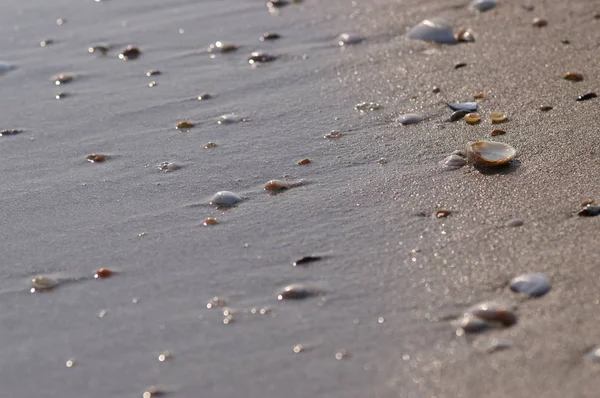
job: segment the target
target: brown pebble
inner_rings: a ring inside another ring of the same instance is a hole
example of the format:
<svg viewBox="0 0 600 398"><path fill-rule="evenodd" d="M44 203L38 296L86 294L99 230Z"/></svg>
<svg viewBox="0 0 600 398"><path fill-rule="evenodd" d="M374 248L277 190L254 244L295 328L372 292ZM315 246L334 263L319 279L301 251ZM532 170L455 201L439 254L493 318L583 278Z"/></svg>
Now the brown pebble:
<svg viewBox="0 0 600 398"><path fill-rule="evenodd" d="M146 76L150 77L151 76L160 75L163 73L159 70L150 70L146 72Z"/></svg>
<svg viewBox="0 0 600 398"><path fill-rule="evenodd" d="M304 159L303 159L297 162L298 165L307 165L313 162L310 159L306 158Z"/></svg>
<svg viewBox="0 0 600 398"><path fill-rule="evenodd" d="M553 109L553 107L548 105L541 105L539 109L543 112L547 112Z"/></svg>
<svg viewBox="0 0 600 398"><path fill-rule="evenodd" d="M195 123L190 122L186 121L181 121L176 125L176 129L189 129L195 126Z"/></svg>
<svg viewBox="0 0 600 398"><path fill-rule="evenodd" d="M129 60L133 60L139 57L141 53L141 52L138 48L131 45L128 45L119 55L119 59L125 60L125 61Z"/></svg>
<svg viewBox="0 0 600 398"><path fill-rule="evenodd" d="M537 17L533 19L532 24L535 27L544 27L548 25L548 21L544 19Z"/></svg>
<svg viewBox="0 0 600 398"><path fill-rule="evenodd" d="M203 223L204 226L209 226L218 224L220 222L215 218L206 218Z"/></svg>
<svg viewBox="0 0 600 398"><path fill-rule="evenodd" d="M217 144L212 142L209 142L203 146L205 147L203 148L207 149L216 148L218 145Z"/></svg>
<svg viewBox="0 0 600 398"><path fill-rule="evenodd" d="M213 95L209 93L202 93L197 97L199 101L200 100L205 100L212 99L213 97Z"/></svg>
<svg viewBox="0 0 600 398"><path fill-rule="evenodd" d="M88 162L93 163L100 163L105 161L106 160L106 156L102 154L91 154L86 157L86 158Z"/></svg>
<svg viewBox="0 0 600 398"><path fill-rule="evenodd" d="M99 268L96 272L94 276L94 278L99 279L108 278L112 276L113 275L113 271L109 269L105 268Z"/></svg>
<svg viewBox="0 0 600 398"><path fill-rule="evenodd" d="M582 81L584 78L582 74L581 73L573 72L568 72L564 75L563 79L571 81L576 82Z"/></svg>
<svg viewBox="0 0 600 398"><path fill-rule="evenodd" d="M452 214L451 213L449 210L442 209L435 211L434 216L436 218L445 218Z"/></svg>
<svg viewBox="0 0 600 398"><path fill-rule="evenodd" d="M484 99L485 97L484 93L479 93L474 95L474 99Z"/></svg>
<svg viewBox="0 0 600 398"><path fill-rule="evenodd" d="M267 182L264 187L264 190L269 191L279 191L288 189L292 186L289 182L281 180L277 180L275 179Z"/></svg>
<svg viewBox="0 0 600 398"><path fill-rule="evenodd" d="M56 76L55 75L54 80L56 85L59 85L68 83L72 81L73 80L73 76L69 74L60 74Z"/></svg>
<svg viewBox="0 0 600 398"><path fill-rule="evenodd" d="M496 129L492 131L491 134L493 136L503 135L507 133L503 130L499 129Z"/></svg>
<svg viewBox="0 0 600 398"><path fill-rule="evenodd" d="M432 88L432 92L438 94L436 93L440 93L441 92L441 88L436 86L435 86Z"/></svg>

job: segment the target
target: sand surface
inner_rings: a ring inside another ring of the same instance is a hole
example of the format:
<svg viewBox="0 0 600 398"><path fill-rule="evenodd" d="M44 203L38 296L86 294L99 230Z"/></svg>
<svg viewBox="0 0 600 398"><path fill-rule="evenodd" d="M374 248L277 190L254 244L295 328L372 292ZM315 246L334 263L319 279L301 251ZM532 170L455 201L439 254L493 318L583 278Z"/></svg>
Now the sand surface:
<svg viewBox="0 0 600 398"><path fill-rule="evenodd" d="M5 397L139 397L149 385L160 385L172 397L453 397L598 397L600 365L585 361L586 352L600 342L598 219L573 216L584 199L599 199L598 99L576 103L576 96L600 89L598 5L593 1L532 1L535 11L524 11L521 2L504 1L493 11L473 15L462 1L306 1L270 16L262 1L28 1L4 0L0 17L0 59L17 67L0 76L0 129L24 128L22 135L0 137L1 172L0 287L0 383ZM483 173L471 167L445 172L438 162L469 141L490 138L489 112L507 111L506 135L493 138L514 145L521 155L509 168ZM516 326L459 338L448 320L473 303L498 298L519 306ZM437 15L474 31L477 42L450 46L407 41L406 30L420 21ZM507 290L506 281L524 272L544 272L553 278L553 289L543 298L526 300ZM469 100L481 91L486 97L478 102L484 121L478 126L445 122L450 113L444 102ZM306 283L325 292L321 297L279 303L277 289L291 283ZM238 191L246 200L228 212L190 204L205 203L219 190ZM40 273L73 280L49 292L29 294L29 280ZM272 197L263 191L263 184L272 178L305 180L305 184ZM238 52L210 58L205 48L217 39L240 44ZM276 62L252 69L245 60L256 49L278 54ZM340 50L334 37L344 31L366 35L364 43ZM212 296L224 297L234 313L232 323L224 324L222 310L205 308ZM494 338L511 339L514 348L490 354L480 348ZM413 111L427 118L415 126L398 126L393 119ZM138 45L143 55L125 63L116 56L126 44ZM231 112L249 117L250 121L221 127L216 117ZM353 107L364 100L380 103L384 109L362 114ZM306 255L324 255L324 260L293 268L292 261ZM119 271L110 279L98 281L92 277L99 266ZM98 44L112 45L106 57L88 54L87 47ZM54 86L53 75L72 72L76 79L63 86ZM111 156L104 164L90 164L84 159L93 152ZM575 83L561 79L568 70L584 73L585 80ZM257 38L267 30L283 35L277 42L260 42ZM171 174L156 169L165 160L184 166ZM198 123L184 134L174 128L181 119ZM441 207L453 212L446 220L429 217ZM534 28L530 23L535 16L549 19L548 27ZM525 225L508 229L503 223L517 216ZM337 141L323 138L331 129L344 132ZM174 357L162 364L156 357L167 349ZM216 94L209 102L195 99L202 91ZM221 224L203 227L206 217L217 217ZM306 167L295 163L306 156L314 162ZM163 71L161 76L144 76L150 68ZM56 41L43 49L38 43L47 38ZM252 309L269 308L267 315L253 314ZM53 96L63 91L72 95L58 101ZM540 112L539 105L552 105L552 112Z"/></svg>

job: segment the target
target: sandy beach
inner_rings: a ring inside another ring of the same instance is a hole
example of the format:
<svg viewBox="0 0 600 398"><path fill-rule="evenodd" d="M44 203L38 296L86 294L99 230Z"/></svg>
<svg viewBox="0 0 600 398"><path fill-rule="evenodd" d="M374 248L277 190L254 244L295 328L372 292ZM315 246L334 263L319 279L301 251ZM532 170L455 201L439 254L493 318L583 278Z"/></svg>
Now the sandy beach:
<svg viewBox="0 0 600 398"><path fill-rule="evenodd" d="M0 136L1 171L0 292L1 397L139 397L156 385L152 396L232 398L299 397L455 398L598 397L600 365L588 355L600 342L599 254L595 246L600 217L578 217L584 200L600 200L598 133L599 98L576 102L577 96L600 91L599 37L600 7L595 1L500 1L494 9L480 13L470 12L467 1L306 1L269 12L263 1L56 1L50 2L5 0L0 18L0 61L12 67L0 75L0 129L23 129L19 134ZM507 167L485 170L470 165L450 171L439 166L443 158L477 140L502 141L516 148L519 156ZM451 322L472 305L495 299L515 307L516 324L461 336ZM476 41L451 45L409 40L406 33L421 20L442 17L456 29L471 28ZM531 272L549 275L552 290L540 298L527 298L508 289L510 279ZM482 123L450 122L447 103L477 101ZM217 191L234 191L244 200L226 211L208 204ZM281 288L302 283L312 290L305 300L277 300ZM272 196L262 188L272 178L302 183ZM54 289L30 293L31 279L41 275L60 283ZM254 50L273 54L277 59L254 68L247 63ZM220 40L240 47L229 53L208 53L207 46ZM339 47L337 36L344 32L365 36L361 43ZM396 123L397 116L417 112L424 121L407 127ZM140 58L124 61L118 56L128 44L140 48ZM493 126L488 117L494 110L507 113L507 122ZM361 101L379 104L382 108L362 113L354 109ZM218 125L218 117L229 113L247 120ZM489 344L499 339L510 343L508 349L489 352ZM320 260L293 267L291 263L305 256L319 256ZM101 266L115 272L109 279L93 278ZM103 153L107 161L91 164L85 157ZM281 39L259 41L264 32L280 33ZM566 72L582 73L583 81L564 80ZM165 161L181 167L168 173L158 168ZM70 74L73 80L56 86L58 74ZM87 52L92 46L105 46L106 55ZM546 18L548 26L532 26L533 18ZM195 124L191 129L175 129L181 120ZM451 212L445 219L432 216L440 208ZM506 227L507 220L522 219L522 226ZM217 219L217 225L202 225L208 217ZM200 93L212 93L211 99L198 101ZM324 138L332 131L342 132L339 138ZM507 133L491 137L497 127Z"/></svg>

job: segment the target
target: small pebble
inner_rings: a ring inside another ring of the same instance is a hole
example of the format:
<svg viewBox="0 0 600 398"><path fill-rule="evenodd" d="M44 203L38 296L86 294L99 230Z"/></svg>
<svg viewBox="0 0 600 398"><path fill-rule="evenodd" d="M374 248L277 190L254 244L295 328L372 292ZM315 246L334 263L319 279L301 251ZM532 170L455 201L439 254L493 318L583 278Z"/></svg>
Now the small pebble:
<svg viewBox="0 0 600 398"><path fill-rule="evenodd" d="M100 268L95 272L94 277L96 279L103 279L111 277L114 273L112 270L105 268Z"/></svg>
<svg viewBox="0 0 600 398"><path fill-rule="evenodd" d="M304 351L304 347L300 344L298 344L293 347L293 352L295 353L299 353L303 351Z"/></svg>
<svg viewBox="0 0 600 398"><path fill-rule="evenodd" d="M475 42L475 38L473 33L471 29L465 28L461 28L456 34L456 40L460 42Z"/></svg>
<svg viewBox="0 0 600 398"><path fill-rule="evenodd" d="M454 69L458 69L466 67L468 65L465 63L459 63L455 65L454 68Z"/></svg>
<svg viewBox="0 0 600 398"><path fill-rule="evenodd" d="M396 120L397 122L404 126L416 124L420 123L423 120L421 116L417 114L411 113L407 114L406 114L399 116Z"/></svg>
<svg viewBox="0 0 600 398"><path fill-rule="evenodd" d="M337 139L341 137L342 137L343 133L339 131L336 131L334 130L324 136L324 138L331 139Z"/></svg>
<svg viewBox="0 0 600 398"><path fill-rule="evenodd" d="M341 350L335 354L335 359L337 360L341 360L345 359L349 357L349 355L345 350Z"/></svg>
<svg viewBox="0 0 600 398"><path fill-rule="evenodd" d="M581 73L573 72L569 72L565 74L563 78L566 80L576 82L583 81L584 79L583 75Z"/></svg>
<svg viewBox="0 0 600 398"><path fill-rule="evenodd" d="M436 93L436 94L441 92L441 88L436 86L435 85L432 89L432 93Z"/></svg>
<svg viewBox="0 0 600 398"><path fill-rule="evenodd" d="M104 309L102 310L98 313L98 317L100 318L104 318L107 315L108 311Z"/></svg>
<svg viewBox="0 0 600 398"><path fill-rule="evenodd" d="M201 101L204 100L212 99L213 97L214 96L209 93L202 93L196 98Z"/></svg>
<svg viewBox="0 0 600 398"><path fill-rule="evenodd" d="M59 26L61 26L66 23L66 19L62 18L59 18L56 20L56 24Z"/></svg>
<svg viewBox="0 0 600 398"><path fill-rule="evenodd" d="M168 351L165 351L158 355L158 359L160 362L164 362L168 360L173 358L172 354Z"/></svg>
<svg viewBox="0 0 600 398"><path fill-rule="evenodd" d="M106 55L109 50L109 48L105 46L101 45L96 45L88 48L88 52L91 54L95 54Z"/></svg>
<svg viewBox="0 0 600 398"><path fill-rule="evenodd" d="M491 133L492 136L504 135L507 133L503 130L499 129L494 129Z"/></svg>
<svg viewBox="0 0 600 398"><path fill-rule="evenodd" d="M86 157L86 160L91 163L100 163L105 161L107 157L105 156L107 155L99 154L91 154Z"/></svg>
<svg viewBox="0 0 600 398"><path fill-rule="evenodd" d="M206 218L203 223L204 226L208 226L217 225L219 223L217 219L215 218Z"/></svg>
<svg viewBox="0 0 600 398"><path fill-rule="evenodd" d="M153 398L163 396L167 395L167 391L157 386L151 386L146 389L143 394L142 398Z"/></svg>
<svg viewBox="0 0 600 398"><path fill-rule="evenodd" d="M274 61L278 58L277 57L271 54L262 52L253 52L248 59L248 63L251 65L261 64L270 62Z"/></svg>
<svg viewBox="0 0 600 398"><path fill-rule="evenodd" d="M165 172L172 172L177 170L181 168L181 166L175 163L171 162L163 162L157 166L158 170Z"/></svg>
<svg viewBox="0 0 600 398"><path fill-rule="evenodd" d="M343 33L338 36L338 43L340 46L344 46L357 44L365 40L365 37L361 35L352 33Z"/></svg>
<svg viewBox="0 0 600 398"><path fill-rule="evenodd" d="M208 302L206 306L207 306L208 309L225 307L224 306L228 303L227 302L225 299L215 296Z"/></svg>
<svg viewBox="0 0 600 398"><path fill-rule="evenodd" d="M544 274L535 273L533 274L523 274L511 280L509 286L513 292L525 294L531 297L539 297L544 295L551 290L551 282L549 277Z"/></svg>
<svg viewBox="0 0 600 398"><path fill-rule="evenodd" d="M484 99L485 97L484 93L479 93L474 95L474 99Z"/></svg>
<svg viewBox="0 0 600 398"><path fill-rule="evenodd" d="M474 112L476 111L478 106L477 102L466 102L464 103L448 103L447 106L454 111L458 111L463 110L470 112Z"/></svg>
<svg viewBox="0 0 600 398"><path fill-rule="evenodd" d="M462 335L466 333L478 333L487 330L489 327L488 323L483 319L476 317L471 314L466 314L458 319L452 322L452 325L457 329L456 332L457 335Z"/></svg>
<svg viewBox="0 0 600 398"><path fill-rule="evenodd" d="M472 125L477 124L479 123L481 119L479 114L477 113L469 113L464 116L464 118L465 122Z"/></svg>
<svg viewBox="0 0 600 398"><path fill-rule="evenodd" d="M570 41L567 39L563 39L562 38L561 43L566 45L570 44Z"/></svg>
<svg viewBox="0 0 600 398"><path fill-rule="evenodd" d="M470 5L469 9L474 12L485 12L492 9L496 7L496 1L494 0L473 0Z"/></svg>
<svg viewBox="0 0 600 398"><path fill-rule="evenodd" d="M277 297L278 300L294 300L305 299L316 295L319 293L315 290L307 287L301 284L293 284L283 288L278 294Z"/></svg>
<svg viewBox="0 0 600 398"><path fill-rule="evenodd" d="M544 19L537 17L533 19L532 24L535 27L544 27L548 25L548 21Z"/></svg>
<svg viewBox="0 0 600 398"><path fill-rule="evenodd" d="M137 59L141 54L141 50L140 52L139 48L129 45L118 55L119 59L127 61Z"/></svg>
<svg viewBox="0 0 600 398"><path fill-rule="evenodd" d="M163 73L159 70L150 70L146 72L146 76L150 77L151 76L160 75Z"/></svg>
<svg viewBox="0 0 600 398"><path fill-rule="evenodd" d="M239 46L236 45L231 43L226 43L221 41L217 41L216 43L210 44L207 50L209 53L213 53L217 52L222 53L230 53L235 51L239 49Z"/></svg>
<svg viewBox="0 0 600 398"><path fill-rule="evenodd" d="M305 256L293 262L293 266L296 266L303 265L321 260L323 258L320 256Z"/></svg>
<svg viewBox="0 0 600 398"><path fill-rule="evenodd" d="M286 6L290 4L290 1L288 0L271 0L266 3L266 6L269 8L280 8Z"/></svg>
<svg viewBox="0 0 600 398"><path fill-rule="evenodd" d="M54 40L51 39L48 39L41 41L40 44L41 47L46 47L54 43Z"/></svg>
<svg viewBox="0 0 600 398"><path fill-rule="evenodd" d="M548 105L543 105L538 109L543 112L547 112L553 109L553 107Z"/></svg>
<svg viewBox="0 0 600 398"><path fill-rule="evenodd" d="M278 34L276 33L269 33L267 32L260 36L259 40L262 41L270 41L278 39L282 37Z"/></svg>
<svg viewBox="0 0 600 398"><path fill-rule="evenodd" d="M586 205L578 214L579 216L586 217L594 217L600 215L600 206L596 205L592 205L590 204L591 205Z"/></svg>
<svg viewBox="0 0 600 398"><path fill-rule="evenodd" d="M493 339L486 345L488 346L484 349L488 353L492 353L505 350L510 349L514 347L514 343L512 341L503 339Z"/></svg>
<svg viewBox="0 0 600 398"><path fill-rule="evenodd" d="M505 222L505 226L510 227L519 227L523 225L524 223L524 221L522 219L518 218L513 218L515 219L511 219Z"/></svg>
<svg viewBox="0 0 600 398"><path fill-rule="evenodd" d="M494 301L489 301L477 304L473 306L466 311L467 314L471 314L476 317L492 323L497 323L507 327L513 325L517 322L517 317L513 310L505 305Z"/></svg>
<svg viewBox="0 0 600 398"><path fill-rule="evenodd" d="M74 78L72 75L68 74L60 74L56 76L53 79L55 83L57 85L65 84L71 82Z"/></svg>
<svg viewBox="0 0 600 398"><path fill-rule="evenodd" d="M156 86L157 84L157 82L155 81L153 81L151 82L147 85L151 88Z"/></svg>
<svg viewBox="0 0 600 398"><path fill-rule="evenodd" d="M506 113L502 112L493 112L490 114L490 118L493 124L497 124L505 122L507 120L507 116Z"/></svg>
<svg viewBox="0 0 600 398"><path fill-rule="evenodd" d="M216 148L218 145L217 144L212 142L209 142L203 146L205 147L203 148L207 149Z"/></svg>
<svg viewBox="0 0 600 398"><path fill-rule="evenodd" d="M310 159L306 158L303 159L298 161L297 164L300 165L307 165L313 162Z"/></svg>
<svg viewBox="0 0 600 398"><path fill-rule="evenodd" d="M286 190L290 188L302 185L302 181L287 181L274 179L269 181L264 185L264 190L269 191L279 191Z"/></svg>
<svg viewBox="0 0 600 398"><path fill-rule="evenodd" d="M356 105L355 104L355 109L361 112L373 111L382 109L383 107L382 105L372 102L362 102Z"/></svg>
<svg viewBox="0 0 600 398"><path fill-rule="evenodd" d="M195 125L195 123L187 121L181 121L176 125L176 129L189 129L194 127Z"/></svg>
<svg viewBox="0 0 600 398"><path fill-rule="evenodd" d="M21 133L25 130L13 129L6 129L4 130L0 130L0 136L13 136Z"/></svg>
<svg viewBox="0 0 600 398"><path fill-rule="evenodd" d="M59 92L61 93L57 93L55 96L56 99L59 100L69 96L69 93L65 92Z"/></svg>
<svg viewBox="0 0 600 398"><path fill-rule="evenodd" d="M578 101L584 101L592 99L597 97L597 94L593 92L592 92L581 95L575 100Z"/></svg>
<svg viewBox="0 0 600 398"><path fill-rule="evenodd" d="M596 363L600 363L600 347L595 347L597 348L594 348L588 353L587 358L588 360Z"/></svg>
<svg viewBox="0 0 600 398"><path fill-rule="evenodd" d="M217 123L222 125L233 124L246 121L248 120L246 117L233 114L227 114L220 116L217 121Z"/></svg>
<svg viewBox="0 0 600 398"><path fill-rule="evenodd" d="M243 199L235 193L228 191L219 191L210 199L210 204L221 207L229 207L235 205Z"/></svg>
<svg viewBox="0 0 600 398"><path fill-rule="evenodd" d="M434 216L436 218L445 218L451 215L451 213L449 210L441 209L435 211Z"/></svg>
<svg viewBox="0 0 600 398"><path fill-rule="evenodd" d="M53 278L48 276L38 275L31 279L31 288L29 292L34 293L37 291L45 291L50 290L58 286L59 282Z"/></svg>
<svg viewBox="0 0 600 398"><path fill-rule="evenodd" d="M74 366L75 365L75 361L74 359L70 359L66 361L66 367L70 368Z"/></svg>

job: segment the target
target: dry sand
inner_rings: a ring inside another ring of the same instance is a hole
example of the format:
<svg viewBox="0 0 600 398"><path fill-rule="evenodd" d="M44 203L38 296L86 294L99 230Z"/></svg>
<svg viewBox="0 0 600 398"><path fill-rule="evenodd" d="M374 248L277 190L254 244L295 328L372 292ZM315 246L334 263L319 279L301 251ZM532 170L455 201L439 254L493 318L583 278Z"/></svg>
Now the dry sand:
<svg viewBox="0 0 600 398"><path fill-rule="evenodd" d="M463 2L314 1L284 8L279 16L268 15L261 1L184 1L22 2L6 0L0 18L0 58L18 67L0 77L1 128L25 128L24 134L0 138L2 210L0 285L1 313L0 385L6 397L139 397L148 385L161 385L174 397L481 397L597 397L600 367L584 360L586 351L600 342L597 286L600 270L596 241L600 219L574 217L582 199L599 199L598 100L575 102L577 95L600 89L598 5L593 1L532 1L535 11L525 11L519 2L502 2L498 8L480 15L470 13ZM478 92L486 93L479 105L484 118L496 109L508 112L507 134L497 139L515 145L521 155L511 168L486 174L469 167L444 172L437 162L470 140L488 138L493 127L486 121L477 126L444 123L450 112L442 102L470 100ZM467 338L456 336L448 320L475 302L500 298L519 305L517 325ZM406 41L407 28L435 15L475 30L476 43L445 46ZM507 290L506 281L523 272L545 272L553 278L553 289L543 298L525 301ZM327 294L297 302L277 302L276 289L293 282L315 284ZM248 198L239 206L226 212L185 205L205 201L218 190L233 190ZM27 281L40 272L79 279L44 294L29 294ZM304 178L308 183L273 197L261 189L268 179ZM210 59L203 49L219 38L243 45L237 54ZM275 63L253 70L244 60L256 48L281 55ZM205 307L212 296L223 296L236 311L233 322L224 326L221 311ZM348 49L339 50L334 37L342 31L362 32L368 40ZM479 347L495 337L513 340L515 348L487 355ZM129 43L141 46L142 56L131 63L117 60L118 49ZM402 127L392 122L396 116L412 111L428 117L416 126ZM251 122L218 127L216 117L231 112L250 116ZM105 58L87 54L87 46L102 43L117 45ZM363 115L352 108L360 101L380 102L385 109ZM293 260L309 253L327 257L304 268L290 266ZM94 281L92 272L103 265L121 272L109 280ZM52 75L64 72L74 73L77 79L63 88L52 85ZM185 167L172 173L160 173L155 166L164 161L176 161ZM86 164L85 157L95 151L113 156L105 164ZM263 44L256 39L266 30L283 34L281 41ZM575 84L561 79L568 70L582 72L586 80ZM173 128L180 119L199 123L184 135ZM447 220L424 217L440 207L453 211ZM503 222L518 216L525 221L521 228L505 228ZM540 29L530 26L534 16L548 18L549 26ZM345 132L338 141L321 138L333 128ZM218 217L222 223L210 228L201 226L205 217ZM194 99L201 91L218 95L205 103ZM174 358L162 364L155 358L166 349ZM271 308L266 316L252 315L250 308ZM59 90L73 93L62 101L53 99ZM164 75L147 78L147 69L161 69ZM39 40L55 38L53 46L39 47ZM304 156L314 160L310 166L295 165ZM544 114L537 108L548 103L555 109ZM220 146L209 151L202 146L211 140ZM349 354L342 361L334 358L341 349ZM72 369L64 366L69 357L77 359ZM297 343L306 349L297 355L292 350ZM469 65L455 71L458 61Z"/></svg>

